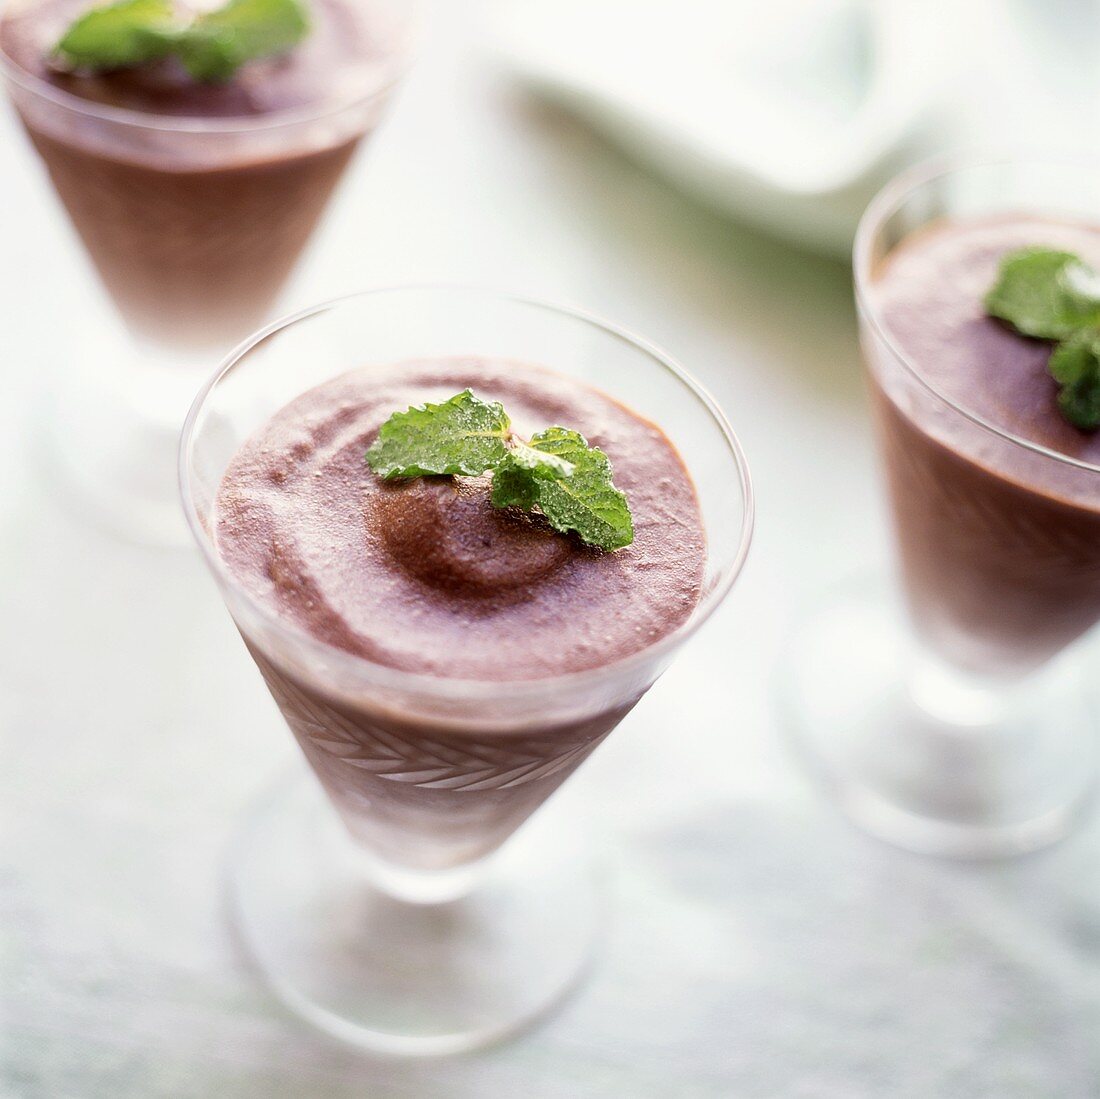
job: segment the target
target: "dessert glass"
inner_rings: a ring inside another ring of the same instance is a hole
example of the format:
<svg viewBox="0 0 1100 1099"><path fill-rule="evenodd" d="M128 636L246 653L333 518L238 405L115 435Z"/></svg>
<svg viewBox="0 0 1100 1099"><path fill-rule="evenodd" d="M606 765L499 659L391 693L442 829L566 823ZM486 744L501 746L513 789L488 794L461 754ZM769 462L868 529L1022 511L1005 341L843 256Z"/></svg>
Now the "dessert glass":
<svg viewBox="0 0 1100 1099"><path fill-rule="evenodd" d="M316 107L242 117L189 116L129 110L84 99L29 73L0 50L0 79L124 325L115 339L107 328L73 350L51 393L52 459L64 483L112 529L141 541L175 543L186 540L175 494L175 458L179 427L212 362L262 323L320 220L358 144L377 125L410 59L418 25L415 4L400 0L363 0L363 7L382 30L383 55ZM0 13L28 8L35 0L0 1Z"/></svg>
<svg viewBox="0 0 1100 1099"><path fill-rule="evenodd" d="M282 1002L328 1033L371 1050L419 1055L452 1053L486 1044L535 1019L574 985L591 954L603 917L603 885L587 847L576 839L574 813L535 812L638 701L728 593L747 555L754 511L746 464L733 432L712 399L678 366L651 345L580 313L473 289L410 287L368 292L322 305L271 326L236 350L199 395L184 427L179 463L184 511L227 605L319 782L300 777L270 796L248 817L233 848L230 881L232 920L249 955ZM362 365L466 354L541 364L606 391L663 427L695 481L709 542L701 601L684 624L649 647L606 666L545 679L505 682L452 679L394 670L321 643L252 599L225 567L211 534L211 514L221 477L236 451L268 418L304 391Z"/></svg>
<svg viewBox="0 0 1100 1099"><path fill-rule="evenodd" d="M892 339L870 287L884 258L907 237L938 221L1020 214L1100 224L1100 170L1071 164L963 163L924 166L899 176L870 204L857 233L854 262L861 340L898 545L904 609L882 590L854 589L816 614L794 640L781 695L798 742L853 820L880 837L916 851L961 857L995 857L1027 852L1062 837L1088 805L1095 785L1095 720L1091 688L1082 673L1082 638L1100 618L1100 468L998 428L942 392Z"/></svg>

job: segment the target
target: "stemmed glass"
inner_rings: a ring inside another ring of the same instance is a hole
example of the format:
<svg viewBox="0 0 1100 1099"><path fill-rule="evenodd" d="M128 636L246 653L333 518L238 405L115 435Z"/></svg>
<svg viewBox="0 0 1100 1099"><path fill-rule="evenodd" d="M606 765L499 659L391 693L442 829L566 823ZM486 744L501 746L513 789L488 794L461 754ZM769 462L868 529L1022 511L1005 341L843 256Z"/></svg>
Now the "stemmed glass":
<svg viewBox="0 0 1100 1099"><path fill-rule="evenodd" d="M872 833L909 849L959 857L995 857L1033 850L1062 836L1089 803L1095 781L1095 713L1078 640L1100 620L1100 467L1003 430L940 391L916 360L894 342L878 306L874 284L882 262L899 243L931 226L957 219L1026 217L1100 224L1100 171L1084 166L1006 162L923 166L896 179L871 203L858 230L854 260L861 338L899 549L904 611L880 592L861 588L825 608L800 632L784 665L782 696L800 745L851 816Z"/></svg>
<svg viewBox="0 0 1100 1099"><path fill-rule="evenodd" d="M536 1017L573 985L590 955L601 920L601 885L586 846L575 839L573 814L543 812L514 834L644 695L683 644L727 596L747 554L754 508L744 458L723 413L682 369L644 341L580 313L468 288L424 287L372 291L310 309L262 331L234 352L200 394L183 429L180 468L184 510L225 602L319 783L298 779L268 797L247 819L232 852L231 895L235 929L269 984L288 1006L333 1035L373 1050L423 1055L460 1051L497 1039ZM697 487L707 533L708 555L702 599L686 623L648 648L600 668L549 678L502 683L444 678L395 670L322 644L253 599L225 567L211 532L215 494L232 455L269 417L295 397L352 367L467 354L539 364L598 387L659 424L681 453Z"/></svg>
<svg viewBox="0 0 1100 1099"><path fill-rule="evenodd" d="M315 106L233 117L126 109L81 97L26 70L0 46L0 77L49 178L129 332L129 340L109 341L109 329L75 348L52 396L53 458L64 478L114 529L145 542L184 541L174 489L175 452L180 424L212 361L261 324L321 218L338 183L363 137L374 129L409 62L417 28L417 5L399 0L362 0L361 9L377 54L336 82L333 93ZM0 6L5 21L37 18L41 0L13 0Z"/></svg>

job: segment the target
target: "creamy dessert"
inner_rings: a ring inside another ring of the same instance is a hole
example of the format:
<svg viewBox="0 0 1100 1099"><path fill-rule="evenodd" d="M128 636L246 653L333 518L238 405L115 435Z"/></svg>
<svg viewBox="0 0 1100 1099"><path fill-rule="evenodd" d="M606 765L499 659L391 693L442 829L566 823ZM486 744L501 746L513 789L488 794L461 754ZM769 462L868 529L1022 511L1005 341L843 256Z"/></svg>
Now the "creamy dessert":
<svg viewBox="0 0 1100 1099"><path fill-rule="evenodd" d="M0 18L0 50L11 94L29 135L102 278L130 326L141 335L177 343L224 346L258 325L311 235L361 138L375 124L394 65L392 29L372 22L372 8L349 0L305 0L310 30L300 43L280 55L249 61L225 79L197 80L175 56L102 72L59 66L54 48L68 25L90 8L86 0L16 0Z"/></svg>
<svg viewBox="0 0 1100 1099"><path fill-rule="evenodd" d="M1100 466L1100 433L1075 428L1058 409L1058 385L1047 368L1053 349L1048 341L1029 338L988 314L982 302L996 281L1003 257L1019 249L1037 246L1075 253L1085 262L1100 268L1100 229L1022 216L936 224L902 242L874 275L867 292L890 341L923 381L958 408L997 429L991 432L916 387L880 345L868 347L879 431L883 444L907 589L918 630L931 646L959 666L981 673L1017 674L1037 667L1100 620L1100 475L997 436L998 430L1072 460Z"/></svg>
<svg viewBox="0 0 1100 1099"><path fill-rule="evenodd" d="M237 584L288 626L361 660L422 676L517 684L599 669L646 649L687 621L700 597L706 557L703 523L692 482L673 446L659 428L601 393L543 369L511 362L453 358L351 372L303 395L274 416L233 458L220 485L213 523L217 549ZM353 833L390 861L427 868L461 864L489 853L567 777L642 694L574 724L539 727L537 714L520 729L491 732L445 721L425 722L370 698L337 697L317 680L288 674L245 637L302 748ZM364 454L391 413L412 405L441 401L466 388L506 406L515 429L526 436L555 423L576 429L608 455L634 518L632 543L609 553L554 530L540 514L492 506L487 478L420 477L387 481L371 472Z"/></svg>

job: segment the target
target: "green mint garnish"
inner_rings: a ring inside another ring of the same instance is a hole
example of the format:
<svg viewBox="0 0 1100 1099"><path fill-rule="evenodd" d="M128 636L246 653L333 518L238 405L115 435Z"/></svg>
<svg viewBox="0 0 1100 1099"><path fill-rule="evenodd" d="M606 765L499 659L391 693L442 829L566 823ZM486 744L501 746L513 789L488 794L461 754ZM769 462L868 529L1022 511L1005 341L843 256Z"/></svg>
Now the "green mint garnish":
<svg viewBox="0 0 1100 1099"><path fill-rule="evenodd" d="M1060 342L1051 355L1047 368L1060 387L1057 404L1067 422L1083 431L1100 429L1100 276L1073 253L1037 247L1027 247L1008 254L1001 262L997 282L985 297L986 313L1008 322L1022 335Z"/></svg>
<svg viewBox="0 0 1100 1099"><path fill-rule="evenodd" d="M434 475L493 476L491 503L498 508L515 507L529 511L538 509L558 532L576 532L586 543L608 551L624 547L633 542L633 525L627 498L613 485L610 461L599 448L591 448L578 432L554 426L524 441L510 429L510 420L499 403L481 401L468 389L443 403L415 406L393 415L384 423L365 457L372 471L387 479Z"/></svg>
<svg viewBox="0 0 1100 1099"><path fill-rule="evenodd" d="M1074 335L1056 347L1049 361L1048 369L1061 387L1058 402L1062 414L1072 425L1086 431L1095 430L1100 424L1100 332L1082 332Z"/></svg>
<svg viewBox="0 0 1100 1099"><path fill-rule="evenodd" d="M307 16L299 0L230 0L224 7L200 16L188 27L178 47L181 59L192 76L203 81L229 81L240 66L251 60L278 55L289 51L305 37L309 29Z"/></svg>
<svg viewBox="0 0 1100 1099"><path fill-rule="evenodd" d="M1022 334L1038 338L1057 340L1064 339L1082 328L1100 326L1100 283L1097 274L1072 253L1029 247L1011 253L1002 260L997 282L984 300L987 312L1010 323Z"/></svg>
<svg viewBox="0 0 1100 1099"><path fill-rule="evenodd" d="M492 501L496 507L517 506L529 510L536 505L554 528L560 531L576 531L589 543L608 549L629 545L633 539L632 517L624 494L613 486L609 458L597 448L590 448L582 434L560 427L552 427L533 436L529 447L543 456L532 464L519 449L510 454L494 474ZM572 467L568 474L562 475L562 466Z"/></svg>
<svg viewBox="0 0 1100 1099"><path fill-rule="evenodd" d="M242 63L287 52L308 34L309 22L299 0L230 0L224 7L181 21L169 0L121 0L117 3L91 9L72 23L55 47L54 55L68 67L79 70L104 71L148 64L174 54L194 78L218 83L230 79Z"/></svg>
<svg viewBox="0 0 1100 1099"><path fill-rule="evenodd" d="M177 32L170 0L121 0L115 4L90 10L73 22L55 47L55 54L73 68L96 70L130 67L158 60L172 52L172 38Z"/></svg>
<svg viewBox="0 0 1100 1099"><path fill-rule="evenodd" d="M388 479L432 475L479 476L497 467L508 455L507 439L510 434L510 420L499 403L480 401L468 389L445 402L411 407L406 411L393 414L381 427L377 438L366 454L372 471Z"/></svg>

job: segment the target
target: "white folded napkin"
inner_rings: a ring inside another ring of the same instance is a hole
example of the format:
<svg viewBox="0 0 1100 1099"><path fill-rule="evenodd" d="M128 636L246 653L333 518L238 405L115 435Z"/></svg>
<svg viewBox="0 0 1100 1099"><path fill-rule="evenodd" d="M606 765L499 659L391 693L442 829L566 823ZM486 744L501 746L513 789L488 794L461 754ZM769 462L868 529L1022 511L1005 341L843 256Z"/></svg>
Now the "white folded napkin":
<svg viewBox="0 0 1100 1099"><path fill-rule="evenodd" d="M925 122L952 65L942 26L922 0L618 0L503 0L493 8L493 41L500 58L524 82L581 113L632 153L707 201L811 249L841 253L849 248L856 221L871 195L902 161L919 155Z"/></svg>

